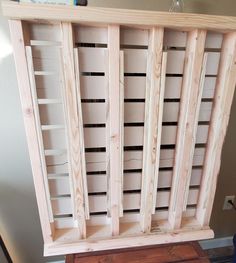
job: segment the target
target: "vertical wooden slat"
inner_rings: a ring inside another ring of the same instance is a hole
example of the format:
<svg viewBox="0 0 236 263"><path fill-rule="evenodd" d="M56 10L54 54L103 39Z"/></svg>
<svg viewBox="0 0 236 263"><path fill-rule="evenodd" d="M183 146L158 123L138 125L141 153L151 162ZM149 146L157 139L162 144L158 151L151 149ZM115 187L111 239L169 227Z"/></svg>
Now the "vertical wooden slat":
<svg viewBox="0 0 236 263"><path fill-rule="evenodd" d="M187 46L185 58L185 64L183 81L181 97L179 118L175 154L175 163L173 171L173 177L168 219L170 224L171 228L176 229L180 228L181 225L182 213L184 209L184 201L186 185L191 175L192 165L196 138L196 134L198 123L198 103L201 98L202 92L200 88L200 83L202 67L204 55L204 50L206 35L206 30L195 30L188 33Z"/></svg>
<svg viewBox="0 0 236 263"><path fill-rule="evenodd" d="M205 80L206 71L206 67L208 55L206 52L204 55L202 67L200 80L199 87L199 93L196 99L197 100L196 105L196 117L194 121L193 132L193 136L194 134L193 140L197 141L196 140L196 136L198 125L199 116L202 98ZM192 169L194 154L194 147L192 147L191 152L189 158L190 158L189 169L187 179L187 181L185 185L184 196L185 194L184 201L184 205L183 210L186 211L189 194L189 190L192 173L193 170ZM195 144L194 142L193 145Z"/></svg>
<svg viewBox="0 0 236 263"><path fill-rule="evenodd" d="M48 180L47 175L47 170L46 166L44 149L42 133L40 119L39 112L37 95L36 90L36 85L35 81L34 70L32 54L32 50L30 46L26 46L26 56L28 68L28 73L30 82L31 92L35 116L35 123L37 135L39 150L41 160L42 170L43 177L44 181L45 192L47 197L47 206L50 218L50 222L53 222L53 214L50 200L50 196Z"/></svg>
<svg viewBox="0 0 236 263"><path fill-rule="evenodd" d="M47 203L47 196L45 190L44 180L40 155L40 151L39 144L37 138L37 130L35 118L35 114L33 104L29 78L27 64L25 49L26 41L25 36L23 32L23 23L18 20L9 20L9 24L13 46L16 65L16 70L23 114L27 140L30 157L37 200L44 241L46 243L51 243L53 239L54 226L50 221L50 216L46 205Z"/></svg>
<svg viewBox="0 0 236 263"><path fill-rule="evenodd" d="M160 117L159 114L161 87L161 70L162 60L163 38L164 32L163 28L152 28L149 33L149 42L147 66L146 88L145 111L144 141L143 165L142 174L141 208L140 215L141 213L141 228L143 232L149 232L151 228L151 216L153 212L153 206L156 198L156 191L155 187L157 184L157 180L159 167L156 166L156 158L160 158L160 147L158 147L158 142L160 146L160 142L161 141L157 142L158 135L161 131L158 122L163 119L157 119Z"/></svg>
<svg viewBox="0 0 236 263"><path fill-rule="evenodd" d="M166 78L167 58L167 52L163 52L162 63L161 71L160 88L160 92L158 106L158 119L157 130L156 149L156 158L155 165L154 184L153 204L153 214L155 214L156 210L156 201L158 182L159 171L160 159L161 142L162 128L163 115L164 105L164 98L165 88Z"/></svg>
<svg viewBox="0 0 236 263"><path fill-rule="evenodd" d="M88 193L87 178L86 167L84 139L83 124L82 111L81 100L80 83L80 79L79 60L79 54L78 49L74 49L75 70L76 83L77 103L78 108L79 128L80 149L81 165L81 170L83 181L83 189L84 199L85 213L86 219L90 219L89 208Z"/></svg>
<svg viewBox="0 0 236 263"><path fill-rule="evenodd" d="M62 51L61 49L62 56L64 79L64 94L66 114L66 125L68 136L68 149L69 167L69 171L70 177L72 181L73 190L72 194L73 204L73 214L75 222L78 227L78 234L80 238L86 238L86 226L84 202L83 183L82 164L81 155L81 141L82 135L80 126L83 125L79 116L78 107L77 88L74 64L73 34L72 23L63 22L61 23L62 39Z"/></svg>
<svg viewBox="0 0 236 263"><path fill-rule="evenodd" d="M124 160L124 152L123 148L124 144L124 51L120 51L120 80L119 78L120 86L120 95L119 99L120 103L120 121L119 119L120 127L120 160L121 158L120 165L120 169L121 175L120 173L121 178L120 189L120 213L120 217L124 216L123 215L123 180Z"/></svg>
<svg viewBox="0 0 236 263"><path fill-rule="evenodd" d="M110 203L110 213L111 219L112 235L119 235L119 219L121 207L120 200L122 188L121 184L123 171L121 171L122 154L123 148L120 144L121 140L120 115L121 108L120 110L120 72L119 74L120 68L119 64L120 58L120 31L119 26L114 25L110 25L108 28L108 45L109 57L108 61L109 71L108 75L109 77L109 118L110 122L109 133L110 167L110 181L109 185Z"/></svg>
<svg viewBox="0 0 236 263"><path fill-rule="evenodd" d="M110 184L111 180L110 175L110 112L109 87L109 52L107 48L104 53L105 73L105 100L106 120L106 165L107 185L107 190L108 188L107 195L107 213L108 217L111 217L111 213L110 209L111 209L111 198Z"/></svg>
<svg viewBox="0 0 236 263"><path fill-rule="evenodd" d="M216 89L214 99L214 103L209 132L208 137L208 141L204 164L199 200L197 208L196 217L199 222L202 226L209 225L209 222L213 204L216 187L217 177L220 169L221 157L221 153L223 145L230 114L231 106L236 83L236 33L229 33L224 36L222 45L221 56L216 85Z"/></svg>

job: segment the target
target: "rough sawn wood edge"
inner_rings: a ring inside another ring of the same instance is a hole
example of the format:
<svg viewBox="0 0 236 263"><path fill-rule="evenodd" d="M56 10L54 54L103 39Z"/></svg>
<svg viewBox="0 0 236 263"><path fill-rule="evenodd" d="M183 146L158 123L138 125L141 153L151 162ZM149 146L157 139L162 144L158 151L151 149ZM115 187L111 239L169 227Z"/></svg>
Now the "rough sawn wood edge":
<svg viewBox="0 0 236 263"><path fill-rule="evenodd" d="M98 251L106 250L128 248L146 246L153 245L191 241L209 239L214 237L214 233L210 228L205 228L201 230L195 230L183 231L174 233L154 234L150 234L134 236L126 237L118 237L107 239L103 239L95 241L93 240L86 240L74 243L53 243L44 245L44 256L49 256L71 254Z"/></svg>
<svg viewBox="0 0 236 263"><path fill-rule="evenodd" d="M11 19L32 20L36 21L40 20L60 21L78 23L114 24L125 25L130 25L146 27L151 26L155 26L171 28L190 29L204 29L220 31L232 31L236 30L236 17L230 16L205 15L201 14L179 13L160 12L154 11L149 11L126 9L115 9L109 8L89 7L73 6L42 4L22 3L6 0L2 2L3 15Z"/></svg>

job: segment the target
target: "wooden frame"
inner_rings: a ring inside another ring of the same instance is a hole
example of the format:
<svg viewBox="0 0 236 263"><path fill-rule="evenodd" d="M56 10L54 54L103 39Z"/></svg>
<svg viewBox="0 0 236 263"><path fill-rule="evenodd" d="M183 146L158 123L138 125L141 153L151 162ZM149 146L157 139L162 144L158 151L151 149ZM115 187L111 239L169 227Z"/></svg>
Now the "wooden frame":
<svg viewBox="0 0 236 263"><path fill-rule="evenodd" d="M71 6L62 6L34 4L22 3L20 4L9 1L3 1L3 7L5 16L17 19L35 20L36 19L59 21L67 21L75 23L78 22L108 24L108 23L124 25L153 26L171 27L173 28L192 29L196 28L203 29L229 31L234 31L236 28L236 18L227 16L204 15L196 14L182 14L176 13L174 16L167 12L158 12L124 9L120 9L85 7L76 8ZM189 23L185 23L187 19Z"/></svg>
<svg viewBox="0 0 236 263"><path fill-rule="evenodd" d="M236 18L228 17L141 11L83 7L73 7L27 4L4 1L3 12L8 16L14 51L20 93L41 224L45 246L44 255L54 255L168 243L213 238L213 232L209 227L209 223L220 164L220 156L227 127L236 80Z"/></svg>

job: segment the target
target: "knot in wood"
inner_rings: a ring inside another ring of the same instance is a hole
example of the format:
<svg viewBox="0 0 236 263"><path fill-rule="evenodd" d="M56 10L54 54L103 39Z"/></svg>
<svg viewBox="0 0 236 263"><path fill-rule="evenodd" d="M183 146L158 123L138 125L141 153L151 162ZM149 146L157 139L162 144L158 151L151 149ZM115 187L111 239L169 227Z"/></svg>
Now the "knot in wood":
<svg viewBox="0 0 236 263"><path fill-rule="evenodd" d="M26 116L30 116L33 115L33 109L31 108L26 108L25 110L25 114Z"/></svg>

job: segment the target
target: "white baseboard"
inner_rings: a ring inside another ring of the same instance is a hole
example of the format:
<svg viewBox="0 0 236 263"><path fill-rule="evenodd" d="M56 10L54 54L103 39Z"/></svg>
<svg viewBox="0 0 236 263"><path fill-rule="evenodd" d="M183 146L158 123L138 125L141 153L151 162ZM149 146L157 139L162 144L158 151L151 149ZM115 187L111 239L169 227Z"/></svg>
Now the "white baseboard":
<svg viewBox="0 0 236 263"><path fill-rule="evenodd" d="M218 248L222 247L233 246L233 236L228 236L230 237L217 238L209 240L199 241L199 243L202 248L202 249L206 250L207 249Z"/></svg>

